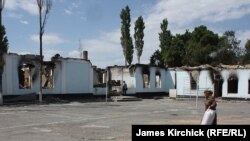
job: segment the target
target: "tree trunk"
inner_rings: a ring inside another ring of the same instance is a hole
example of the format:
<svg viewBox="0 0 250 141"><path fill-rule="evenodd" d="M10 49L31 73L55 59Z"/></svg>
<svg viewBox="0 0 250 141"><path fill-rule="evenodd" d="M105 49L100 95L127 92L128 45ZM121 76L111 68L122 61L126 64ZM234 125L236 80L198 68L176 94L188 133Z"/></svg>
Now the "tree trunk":
<svg viewBox="0 0 250 141"><path fill-rule="evenodd" d="M39 11L39 15L40 25L40 31L39 35L40 43L40 90L38 94L39 94L39 102L42 102L42 71L43 59L42 44L42 37L43 33L42 22L42 12L41 14L42 10L40 7Z"/></svg>
<svg viewBox="0 0 250 141"><path fill-rule="evenodd" d="M0 105L3 105L3 99L2 86L2 72L0 75Z"/></svg>
<svg viewBox="0 0 250 141"><path fill-rule="evenodd" d="M2 74L3 70L1 70L0 79L0 105L3 105L3 99L2 86ZM0 13L0 26L2 26L2 8L1 6ZM2 58L0 59L3 59L3 53L1 56ZM2 2L2 1L1 0L1 2ZM3 69L3 66L2 67Z"/></svg>
<svg viewBox="0 0 250 141"><path fill-rule="evenodd" d="M0 25L2 25L2 7L0 10Z"/></svg>

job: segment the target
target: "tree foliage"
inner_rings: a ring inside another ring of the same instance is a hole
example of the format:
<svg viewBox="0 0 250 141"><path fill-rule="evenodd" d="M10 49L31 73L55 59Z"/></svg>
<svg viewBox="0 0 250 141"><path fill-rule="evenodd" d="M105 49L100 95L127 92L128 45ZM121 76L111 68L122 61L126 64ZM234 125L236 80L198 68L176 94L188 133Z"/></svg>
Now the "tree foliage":
<svg viewBox="0 0 250 141"><path fill-rule="evenodd" d="M221 36L208 29L206 26L202 25L194 28L192 32L187 31L182 34L171 35L170 30L167 30L168 24L166 19L160 24L161 30L159 34L160 46L159 44L161 50L156 52L151 56L150 61L151 64L158 65L154 62L160 62L160 60L164 60L164 65L171 67L177 67L186 65L187 66L196 66L204 64L209 64L215 66L219 64L238 64L244 62L247 57L239 46L240 42L235 36L235 31L227 31ZM246 43L246 50L248 49L250 51L250 40L247 47ZM249 56L250 59L250 52Z"/></svg>
<svg viewBox="0 0 250 141"><path fill-rule="evenodd" d="M128 62L129 66L132 62L133 60L133 54L134 50L133 46L132 37L130 35L130 21L131 23L130 14L130 10L128 6L127 6L123 9L122 10L120 16L122 25L121 28L121 38L120 36L121 44L123 49L123 53L125 58L125 64L126 66Z"/></svg>
<svg viewBox="0 0 250 141"><path fill-rule="evenodd" d="M162 67L164 67L164 62L162 58L162 55L160 50L156 50L150 58L150 65L154 65Z"/></svg>
<svg viewBox="0 0 250 141"><path fill-rule="evenodd" d="M219 40L219 39L218 35L207 29L207 27L202 25L203 26L196 27L192 33L191 32L191 37L187 43L187 51L189 56L188 56L190 60L187 65L195 66L196 65L205 64L209 64L211 61L212 57L210 54L214 52L218 46Z"/></svg>
<svg viewBox="0 0 250 141"><path fill-rule="evenodd" d="M5 0L0 0L0 25L2 25L2 11L4 7L5 3Z"/></svg>
<svg viewBox="0 0 250 141"><path fill-rule="evenodd" d="M134 34L135 44L135 48L137 52L137 55L138 63L140 63L140 58L142 54L143 50L144 40L143 41L144 35L144 31L145 27L144 22L142 17L141 16L139 17L138 18L135 23L134 32L135 30Z"/></svg>
<svg viewBox="0 0 250 141"><path fill-rule="evenodd" d="M4 26L0 26L0 73L2 74L3 71L4 61L3 55L6 53L7 53L9 44L8 45L8 41L6 33L5 28Z"/></svg>
<svg viewBox="0 0 250 141"><path fill-rule="evenodd" d="M164 58L167 58L166 62L168 66L175 67L182 66L183 64L183 59L185 58L183 58L185 51L184 44L180 37L182 36L176 36L172 38L172 40L171 45L167 52L166 51L164 55L167 56Z"/></svg>
<svg viewBox="0 0 250 141"><path fill-rule="evenodd" d="M168 20L166 19L165 18L162 22L160 28L161 26L161 32L159 34L160 45L159 46L161 50L164 63L165 66L169 61L170 57L169 59L170 55L169 57L171 43L172 41L172 36L170 30L168 30Z"/></svg>
<svg viewBox="0 0 250 141"><path fill-rule="evenodd" d="M245 45L246 52L249 52L250 54L250 39L248 39Z"/></svg>
<svg viewBox="0 0 250 141"><path fill-rule="evenodd" d="M246 53L245 52L243 63L246 64L250 64L250 39L248 39L245 45L245 49Z"/></svg>

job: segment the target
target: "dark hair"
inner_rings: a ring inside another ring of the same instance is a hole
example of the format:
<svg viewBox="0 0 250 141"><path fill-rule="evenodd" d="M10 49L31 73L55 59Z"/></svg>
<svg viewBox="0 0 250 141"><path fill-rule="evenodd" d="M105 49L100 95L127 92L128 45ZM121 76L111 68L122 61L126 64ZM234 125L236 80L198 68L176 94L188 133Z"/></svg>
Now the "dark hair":
<svg viewBox="0 0 250 141"><path fill-rule="evenodd" d="M207 94L212 95L214 93L210 90L205 90L204 93Z"/></svg>

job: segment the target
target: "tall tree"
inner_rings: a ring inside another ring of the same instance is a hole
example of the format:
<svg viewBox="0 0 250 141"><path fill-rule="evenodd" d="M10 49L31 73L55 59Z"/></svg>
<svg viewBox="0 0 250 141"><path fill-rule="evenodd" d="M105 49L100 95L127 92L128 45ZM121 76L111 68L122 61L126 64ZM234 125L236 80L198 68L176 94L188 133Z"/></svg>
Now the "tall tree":
<svg viewBox="0 0 250 141"><path fill-rule="evenodd" d="M167 54L163 54L167 56L165 57L168 58L166 63L167 63L169 67L179 67L183 65L182 63L184 58L185 53L184 48L184 43L181 39L180 37L181 37L180 35L176 35L176 36L172 38L171 46L170 47L166 53Z"/></svg>
<svg viewBox="0 0 250 141"><path fill-rule="evenodd" d="M190 53L187 48L188 44L188 42L191 38L191 34L187 29L185 33L181 35L182 34L178 35L175 35L180 37L178 37L179 39L182 43L182 49L183 51L180 56L181 56L183 60L182 59L182 64L185 65L189 66L191 64L190 61Z"/></svg>
<svg viewBox="0 0 250 141"><path fill-rule="evenodd" d="M236 38L235 36L235 32L233 31L226 31L223 36L225 36L228 44L231 46L232 50L234 50L234 51L236 54L237 57L239 54L238 55L239 51L239 45L241 41Z"/></svg>
<svg viewBox="0 0 250 141"><path fill-rule="evenodd" d="M167 60L169 59L167 54L168 54L170 50L169 50L171 45L172 37L170 30L168 30L168 20L166 19L164 19L161 24L160 26L161 28L161 32L159 34L160 45L159 46L161 49L162 56L164 61L164 64L167 65Z"/></svg>
<svg viewBox="0 0 250 141"><path fill-rule="evenodd" d="M0 0L0 25L2 25L2 11L4 7L5 3L5 0Z"/></svg>
<svg viewBox="0 0 250 141"><path fill-rule="evenodd" d="M4 104L3 103L2 90L2 75L5 62L4 61L4 54L6 54L8 50L8 40L6 35L5 28L4 26L0 25L0 105Z"/></svg>
<svg viewBox="0 0 250 141"><path fill-rule="evenodd" d="M3 58L4 53L7 53L8 47L8 40L6 35L5 28L2 24L2 11L4 7L5 1L6 0L0 0L0 105L4 104L3 103L2 88L2 76L4 64L5 62L4 63L4 58Z"/></svg>
<svg viewBox="0 0 250 141"><path fill-rule="evenodd" d="M39 11L39 32L40 48L40 88L39 97L39 101L42 102L42 72L43 68L42 70L43 60L43 55L42 38L44 33L45 27L46 22L50 11L52 6L52 0L37 0L37 3Z"/></svg>
<svg viewBox="0 0 250 141"><path fill-rule="evenodd" d="M250 54L250 39L248 39L245 45L246 52L249 52Z"/></svg>
<svg viewBox="0 0 250 141"><path fill-rule="evenodd" d="M1 75L3 71L4 61L3 56L6 52L7 54L8 48L8 41L6 33L5 28L4 26L0 26L0 57L1 55L0 60L0 73Z"/></svg>
<svg viewBox="0 0 250 141"><path fill-rule="evenodd" d="M135 30L134 35L135 43L135 47L137 51L137 56L138 62L140 65L140 58L142 54L143 50L144 40L143 41L144 35L144 31L145 27L144 22L142 16L138 17L138 18L135 23L134 32Z"/></svg>
<svg viewBox="0 0 250 141"><path fill-rule="evenodd" d="M244 57L244 61L243 59L244 62L242 63L246 64L250 64L250 39L248 39L245 45L245 52L246 50Z"/></svg>
<svg viewBox="0 0 250 141"><path fill-rule="evenodd" d="M235 33L234 31L227 31L224 33L224 37L226 37L226 39L228 46L231 46L228 48L232 48L231 49L235 54L235 63L238 63L240 58L241 58L242 54L242 49L241 51L240 45L239 47L241 41L236 38Z"/></svg>
<svg viewBox="0 0 250 141"><path fill-rule="evenodd" d="M128 62L129 66L132 62L133 60L133 54L134 50L133 46L132 37L130 35L130 21L131 23L130 14L130 10L128 6L127 6L123 9L122 10L120 16L122 25L121 28L121 39L120 37L122 48L123 48L123 52L125 59L125 63L126 67Z"/></svg>

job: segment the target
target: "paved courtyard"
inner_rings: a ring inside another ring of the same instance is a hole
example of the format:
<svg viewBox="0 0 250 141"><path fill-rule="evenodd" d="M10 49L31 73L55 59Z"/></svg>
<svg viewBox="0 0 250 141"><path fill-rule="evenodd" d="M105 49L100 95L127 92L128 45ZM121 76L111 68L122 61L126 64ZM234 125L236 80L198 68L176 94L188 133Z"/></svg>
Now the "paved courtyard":
<svg viewBox="0 0 250 141"><path fill-rule="evenodd" d="M81 103L77 102L73 102L61 104L48 104L12 105L0 107L0 136L1 140L5 141L92 141L105 140L116 141L131 140L131 125L136 124L162 124L166 125L171 124L199 124L202 115L204 110L203 99L199 99L197 105L195 99L175 100L167 98L162 99L144 99L141 101L117 102L96 102L87 102ZM250 101L232 101L218 100L218 124L250 124Z"/></svg>

